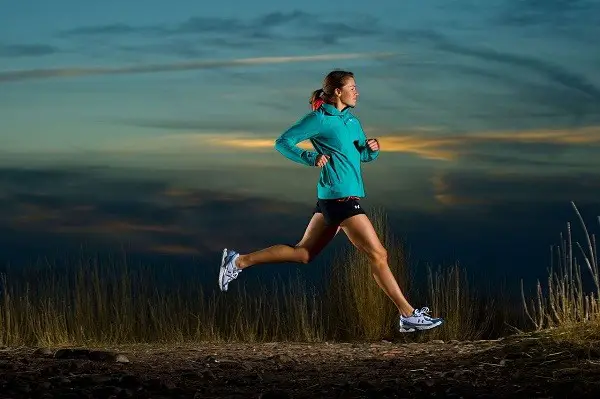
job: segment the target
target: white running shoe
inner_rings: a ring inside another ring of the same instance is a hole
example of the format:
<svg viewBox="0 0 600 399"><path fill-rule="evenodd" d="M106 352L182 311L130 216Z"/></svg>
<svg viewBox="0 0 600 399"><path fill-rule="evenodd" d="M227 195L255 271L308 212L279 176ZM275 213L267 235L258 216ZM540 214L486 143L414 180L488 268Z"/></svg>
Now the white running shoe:
<svg viewBox="0 0 600 399"><path fill-rule="evenodd" d="M237 278L242 269L238 268L235 264L236 259L240 256L236 251L224 249L223 251L218 282L220 287L221 291L228 291L228 284L233 280Z"/></svg>
<svg viewBox="0 0 600 399"><path fill-rule="evenodd" d="M423 330L428 330L440 326L445 321L441 318L433 318L429 316L429 308L425 307L419 309L414 309L413 314L407 317L400 315L399 328L399 332L413 332Z"/></svg>

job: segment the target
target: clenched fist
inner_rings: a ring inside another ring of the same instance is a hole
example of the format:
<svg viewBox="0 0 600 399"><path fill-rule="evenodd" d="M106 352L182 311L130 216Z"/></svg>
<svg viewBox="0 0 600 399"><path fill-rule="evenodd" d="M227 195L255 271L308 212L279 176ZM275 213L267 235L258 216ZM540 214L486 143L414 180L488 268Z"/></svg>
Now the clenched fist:
<svg viewBox="0 0 600 399"><path fill-rule="evenodd" d="M324 166L328 161L330 157L326 155L322 154L319 154L316 159L316 163L315 166L320 168Z"/></svg>
<svg viewBox="0 0 600 399"><path fill-rule="evenodd" d="M366 143L368 147L371 151L376 151L380 149L379 144L377 139L368 139L366 142Z"/></svg>

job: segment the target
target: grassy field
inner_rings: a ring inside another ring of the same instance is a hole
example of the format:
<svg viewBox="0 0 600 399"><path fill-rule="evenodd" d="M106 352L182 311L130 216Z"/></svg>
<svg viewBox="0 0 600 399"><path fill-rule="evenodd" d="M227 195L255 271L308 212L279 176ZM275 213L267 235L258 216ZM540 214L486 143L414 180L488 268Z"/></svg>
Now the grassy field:
<svg viewBox="0 0 600 399"><path fill-rule="evenodd" d="M351 247L335 256L329 269L331 284L326 290L317 291L299 278L286 281L272 281L263 290L248 292L242 279L235 282L238 286L225 294L210 289L204 290L197 280L177 269L130 265L124 260L99 261L94 258L80 260L77 264L57 265L46 263L18 268L13 267L0 276L0 345L104 345L138 343L179 343L195 341L312 341L401 339L406 341L449 340L470 340L492 338L520 331L552 328L565 334L575 325L585 324L585 331L598 335L599 316L599 274L595 236L588 232L583 219L573 204L586 236L585 244L571 242L571 225L567 225L567 234L555 251L546 286L539 282L534 296L528 297L523 286L522 306L517 313L498 292L476 291L464 271L456 265L428 270L427 282L418 284L414 281L403 246L390 232L384 211L378 209L373 216L373 222L388 251L390 267L409 298L417 297L437 314L447 317L445 326L426 333L398 335L395 331L398 315L394 306L373 279L366 257ZM587 279L591 280L592 290L585 289Z"/></svg>

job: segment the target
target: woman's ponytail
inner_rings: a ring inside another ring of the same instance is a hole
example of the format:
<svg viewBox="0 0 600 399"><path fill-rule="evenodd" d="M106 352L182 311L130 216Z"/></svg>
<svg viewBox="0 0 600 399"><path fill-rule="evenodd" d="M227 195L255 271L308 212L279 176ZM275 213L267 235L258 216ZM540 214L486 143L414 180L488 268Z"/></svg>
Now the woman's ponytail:
<svg viewBox="0 0 600 399"><path fill-rule="evenodd" d="M319 108L324 102L323 98L322 97L323 92L324 92L322 88L315 90L312 94L309 102L313 111L319 109Z"/></svg>

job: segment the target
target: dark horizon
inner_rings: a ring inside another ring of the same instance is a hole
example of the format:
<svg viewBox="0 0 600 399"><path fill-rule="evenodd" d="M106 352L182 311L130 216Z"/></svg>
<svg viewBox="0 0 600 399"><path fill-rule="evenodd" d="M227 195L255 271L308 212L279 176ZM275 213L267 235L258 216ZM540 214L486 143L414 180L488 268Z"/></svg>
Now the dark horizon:
<svg viewBox="0 0 600 399"><path fill-rule="evenodd" d="M246 252L280 243L293 245L300 238L311 215L313 203L308 196L295 202L236 191L174 188L171 177L184 172L168 172L165 176L141 178L116 168L62 168L36 169L3 168L0 172L0 187L4 193L0 218L1 271L7 264L31 266L38 260L73 267L82 258L99 255L101 259L118 259L124 255L133 262L158 268L165 265L189 271L207 291L215 290L221 249L227 247ZM367 211L372 214L377 206L387 214L389 230L406 248L411 271L423 285L426 267L445 268L458 264L474 281L473 288L484 294L497 288L506 289L508 296L518 300L520 279L524 279L525 290L532 293L537 279L545 283L551 257L549 248L560 244L560 235L567 236L567 222L571 223L575 257L582 261L576 240L588 251L581 224L568 200L536 204L518 201L486 207L472 205L442 213L413 210L398 211L385 206L377 192L364 200ZM321 280L335 254L349 248L351 244L341 232L316 261L308 265L258 265L242 274L252 284L271 284L273 278L287 278L297 272L318 287L325 283ZM600 206L592 201L575 202L591 234L597 234ZM584 282L590 281L588 270L583 268Z"/></svg>

